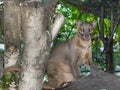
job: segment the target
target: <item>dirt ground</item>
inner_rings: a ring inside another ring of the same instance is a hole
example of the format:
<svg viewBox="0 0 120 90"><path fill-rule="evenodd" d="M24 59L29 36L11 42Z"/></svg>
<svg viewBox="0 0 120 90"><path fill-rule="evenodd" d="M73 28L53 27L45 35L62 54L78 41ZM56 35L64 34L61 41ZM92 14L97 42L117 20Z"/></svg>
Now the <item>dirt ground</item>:
<svg viewBox="0 0 120 90"><path fill-rule="evenodd" d="M120 77L117 76L113 74L110 74L100 70L94 70L96 71L92 71L91 74L90 74L87 76L82 78L81 80L68 83L63 87L55 90L120 90Z"/></svg>

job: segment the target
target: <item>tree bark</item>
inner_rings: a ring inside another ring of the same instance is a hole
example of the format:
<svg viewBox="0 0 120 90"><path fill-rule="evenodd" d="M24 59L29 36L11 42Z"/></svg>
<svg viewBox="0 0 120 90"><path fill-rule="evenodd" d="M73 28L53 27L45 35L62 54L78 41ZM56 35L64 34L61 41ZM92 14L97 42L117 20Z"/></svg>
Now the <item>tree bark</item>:
<svg viewBox="0 0 120 90"><path fill-rule="evenodd" d="M42 7L41 6L36 8L34 2L24 2L22 6L22 25L24 41L24 48L23 65L23 69L21 73L21 80L19 88L19 90L40 90L42 87L43 77L44 73L44 69L46 60L47 52L47 39L45 31L45 28L43 24L44 20L44 8ZM37 3L38 5L41 3Z"/></svg>
<svg viewBox="0 0 120 90"><path fill-rule="evenodd" d="M58 14L54 22L54 24L53 24L51 29L52 41L54 41L54 40L58 34L58 32L60 29L65 19L65 18L62 14Z"/></svg>
<svg viewBox="0 0 120 90"><path fill-rule="evenodd" d="M18 0L4 0L4 22L5 38L5 51L4 64L5 68L15 65L19 57L20 47L20 43L21 27L21 16L19 4Z"/></svg>
<svg viewBox="0 0 120 90"><path fill-rule="evenodd" d="M21 7L22 17L22 27L23 31L24 47L23 60L21 76L21 80L19 86L19 90L41 90L42 88L43 79L44 73L46 66L47 60L49 55L51 40L52 42L52 35L48 35L52 33L51 32L47 30L47 28L49 24L51 15L53 14L53 9L57 0L48 0L44 3L46 4L42 4L41 2L37 1L25 1L24 4L23 2Z"/></svg>
<svg viewBox="0 0 120 90"><path fill-rule="evenodd" d="M114 66L113 53L113 40L112 38L110 42L107 41L109 41L108 38L105 38L104 43L105 52L106 58L106 71L110 73L114 73Z"/></svg>
<svg viewBox="0 0 120 90"><path fill-rule="evenodd" d="M107 41L107 45L106 49L107 49L106 53L107 67L107 71L111 72L109 73L114 73L114 65L113 52L113 43L114 29L114 10L112 5L110 11L111 19L111 23L109 33L109 40Z"/></svg>

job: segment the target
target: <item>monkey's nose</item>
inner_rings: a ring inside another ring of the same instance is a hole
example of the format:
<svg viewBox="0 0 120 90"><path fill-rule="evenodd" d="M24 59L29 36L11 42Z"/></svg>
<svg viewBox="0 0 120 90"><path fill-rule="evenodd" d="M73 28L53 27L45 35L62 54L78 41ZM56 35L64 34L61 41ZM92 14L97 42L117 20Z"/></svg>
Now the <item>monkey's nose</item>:
<svg viewBox="0 0 120 90"><path fill-rule="evenodd" d="M89 35L85 35L86 39L87 38L91 37Z"/></svg>

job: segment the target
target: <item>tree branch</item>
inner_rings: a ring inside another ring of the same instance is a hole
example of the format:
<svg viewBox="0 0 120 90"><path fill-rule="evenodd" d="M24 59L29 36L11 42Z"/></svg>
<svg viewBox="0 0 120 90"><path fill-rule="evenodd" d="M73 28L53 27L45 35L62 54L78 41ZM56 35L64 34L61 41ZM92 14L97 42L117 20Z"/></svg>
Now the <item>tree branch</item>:
<svg viewBox="0 0 120 90"><path fill-rule="evenodd" d="M99 34L100 32L100 37L104 44L104 6L101 6L101 10L100 19L100 31Z"/></svg>
<svg viewBox="0 0 120 90"><path fill-rule="evenodd" d="M53 25L51 29L52 39L53 42L56 37L65 19L65 18L62 14L58 14Z"/></svg>
<svg viewBox="0 0 120 90"><path fill-rule="evenodd" d="M117 20L113 29L112 34L109 39L109 43L112 38L117 29L116 29L118 25L120 22L120 15L119 15Z"/></svg>

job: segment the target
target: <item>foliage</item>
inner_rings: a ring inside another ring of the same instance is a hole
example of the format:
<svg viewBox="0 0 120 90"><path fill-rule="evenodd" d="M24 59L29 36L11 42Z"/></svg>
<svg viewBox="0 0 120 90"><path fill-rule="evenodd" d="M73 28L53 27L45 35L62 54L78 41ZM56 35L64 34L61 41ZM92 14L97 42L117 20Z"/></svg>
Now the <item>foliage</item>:
<svg viewBox="0 0 120 90"><path fill-rule="evenodd" d="M2 76L2 86L1 84L2 88L1 86L2 90L9 90L7 89L11 86L9 85L13 85L14 83L15 87L18 85L20 77L19 78L19 73L11 72L7 73Z"/></svg>
<svg viewBox="0 0 120 90"><path fill-rule="evenodd" d="M2 54L4 54L4 50L0 49L0 54L4 55Z"/></svg>

